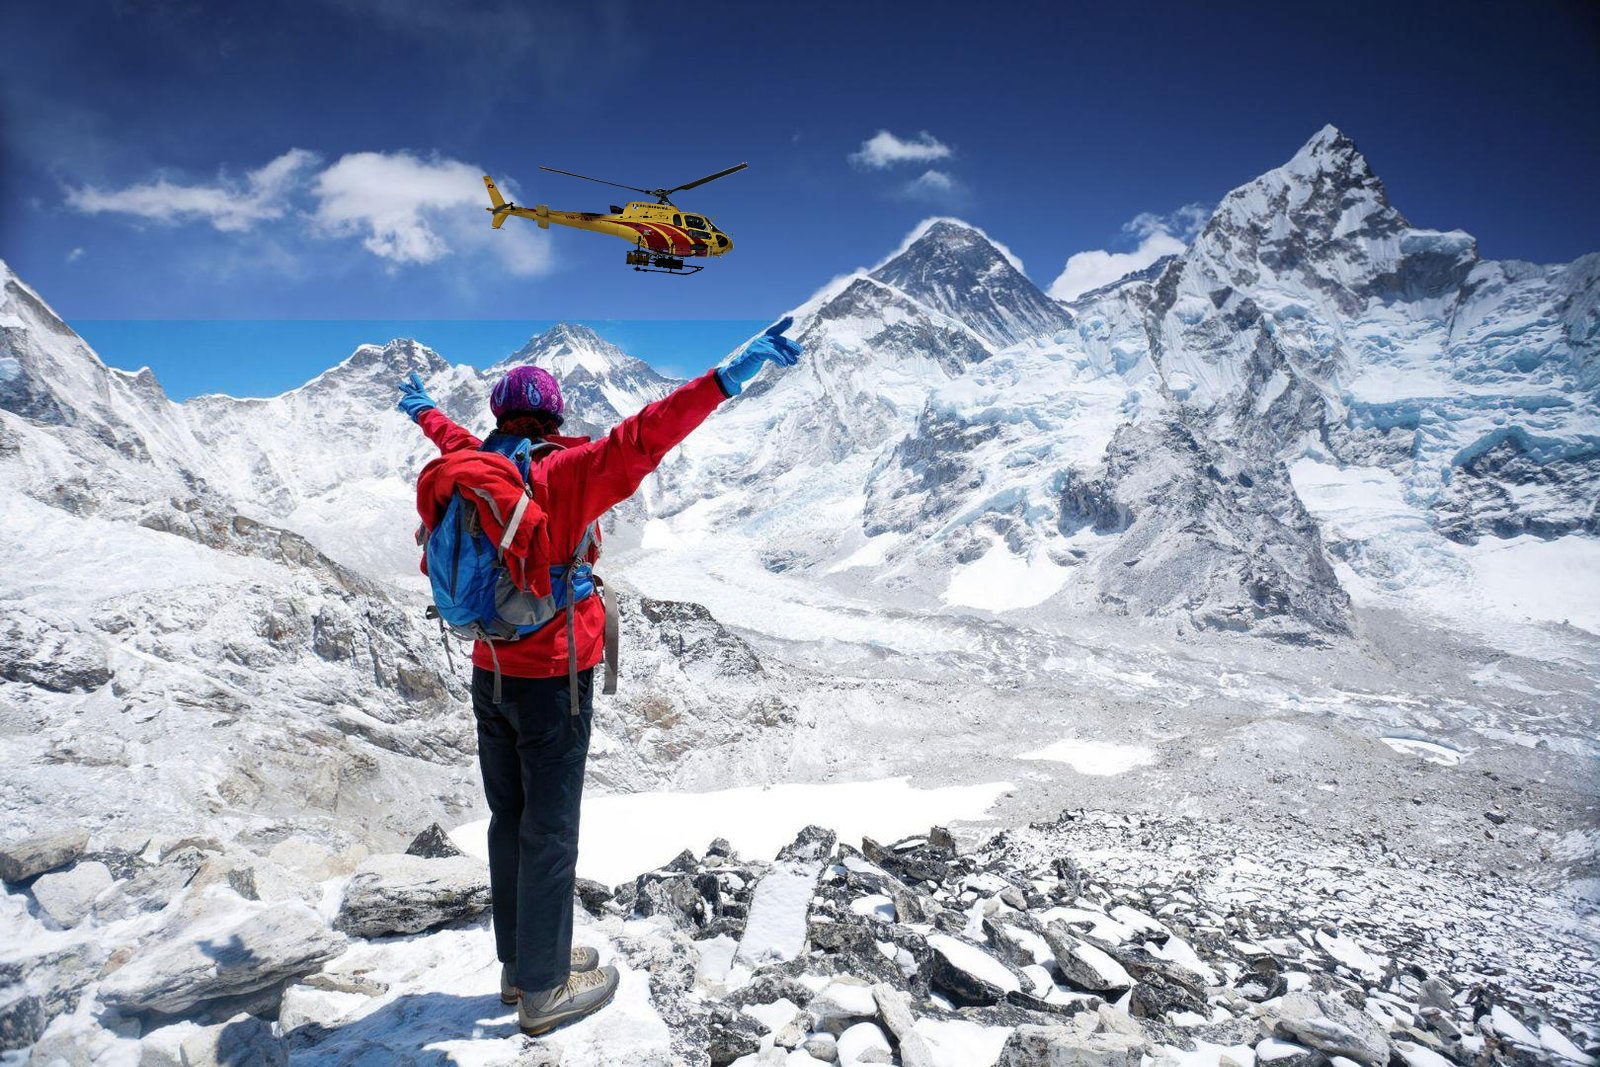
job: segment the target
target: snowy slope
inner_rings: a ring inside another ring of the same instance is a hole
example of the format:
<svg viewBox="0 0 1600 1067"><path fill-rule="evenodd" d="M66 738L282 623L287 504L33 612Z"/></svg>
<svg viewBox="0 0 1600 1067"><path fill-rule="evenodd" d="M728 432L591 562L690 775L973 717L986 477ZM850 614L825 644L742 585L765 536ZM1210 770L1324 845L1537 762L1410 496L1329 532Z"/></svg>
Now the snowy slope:
<svg viewBox="0 0 1600 1067"><path fill-rule="evenodd" d="M606 572L625 592L623 686L596 717L589 774L621 827L591 860L639 855L631 872L751 823L835 821L829 802L881 820L887 783L933 820L926 783L973 796L1007 833L920 905L842 849L813 897L787 865L784 924L820 939L843 918L851 951L801 957L824 971L927 980L931 945L1023 975L1042 996L1079 997L983 921L1046 903L1100 934L1143 921L1118 902L1194 927L1153 957L1245 987L1260 962L1281 958L1294 982L1339 979L1412 1052L1416 971L1371 978L1381 958L1447 975L1466 1048L1506 1057L1560 1049L1594 1000L1594 694L1600 542L1595 534L1596 256L1560 268L1481 262L1465 235L1411 229L1348 140L1326 129L1287 164L1231 193L1189 252L1059 307L1041 295L1000 245L954 219L926 224L878 268L836 281L794 310L806 360L723 406L610 523ZM393 406L395 382L415 369L451 415L482 432L493 378L404 339L369 347L278 398L168 401L151 375L109 371L39 298L0 266L0 478L8 489L0 542L0 756L9 833L83 825L127 892L137 864L99 831L126 829L174 870L184 834L216 835L206 876L164 912L61 932L42 919L36 887L1 894L0 1022L44 1026L62 1057L135 1056L140 1031L95 1006L101 967L197 932L185 923L208 899L250 913L273 905L279 858L298 856L326 919L367 848L392 849L434 818L455 826L482 816L462 691L418 609L410 488L429 447ZM708 1044L708 1010L777 1012L796 987L734 961L760 865L691 856L622 886L621 904L579 933L628 968L618 1006L537 1046L506 1039L482 917L416 936L356 943L327 970L362 992L295 991L244 1010L327 1013L291 1041L295 1062L540 1057L671 1063ZM579 431L600 431L673 384L587 331L564 324L515 353L561 374ZM1225 1044L1242 1063L1262 1031L1254 1009L1221 985L1148 1032L1147 1051L1212 1064ZM977 1010L917 999L918 1028L946 1064L988 1063L1015 1022L1063 1020L1017 1003ZM251 885L223 869L222 850L261 882L262 902L231 899ZM882 925L903 903L928 921L911 934ZM145 1032L147 1051L194 1031L187 1021ZM676 806L649 790L718 790Z"/></svg>
<svg viewBox="0 0 1600 1067"><path fill-rule="evenodd" d="M855 538L820 529L817 536L851 551L823 566L898 593L920 589L949 604L1002 610L1050 602L1059 610L1107 610L1173 616L1207 626L1248 627L1299 641L1348 629L1350 609L1335 560L1371 566L1357 586L1416 602L1396 576L1450 552L1440 540L1595 532L1600 485L1597 455L1597 257L1549 268L1480 262L1468 236L1412 229L1389 203L1380 182L1348 139L1331 127L1318 133L1290 162L1229 194L1188 252L1075 301L1067 327L1013 346L933 388L906 437L872 459ZM1304 455L1345 467L1393 472L1424 519L1401 544L1351 545L1315 497L1302 501L1289 467ZM896 277L920 279L923 293L942 291L905 263Z"/></svg>
<svg viewBox="0 0 1600 1067"><path fill-rule="evenodd" d="M394 406L397 383L413 372L420 373L442 408L480 436L492 429L487 397L495 381L511 366L536 361L562 374L568 413L563 433L596 435L670 389L672 382L580 326L560 323L487 371L456 364L414 341L398 339L383 345L364 345L343 362L299 388L269 399L200 396L182 406L196 438L203 443L209 477L223 490L262 517L299 531L335 558L365 572L389 578L416 573L415 547L400 532L415 528L414 483L417 470L435 453L433 447Z"/></svg>
<svg viewBox="0 0 1600 1067"><path fill-rule="evenodd" d="M334 563L297 534L254 520L209 483L207 458L183 410L167 401L147 371L132 376L107 369L33 292L0 266L0 359L8 372L0 398L0 475L7 489L0 543L7 564L0 576L0 758L31 773L5 776L4 806L15 833L68 818L98 829L141 822L162 811L174 827L258 833L283 817L337 836L356 826L380 828L396 816L399 798L419 794L441 813L468 802L460 787L468 743L437 647L380 584Z"/></svg>

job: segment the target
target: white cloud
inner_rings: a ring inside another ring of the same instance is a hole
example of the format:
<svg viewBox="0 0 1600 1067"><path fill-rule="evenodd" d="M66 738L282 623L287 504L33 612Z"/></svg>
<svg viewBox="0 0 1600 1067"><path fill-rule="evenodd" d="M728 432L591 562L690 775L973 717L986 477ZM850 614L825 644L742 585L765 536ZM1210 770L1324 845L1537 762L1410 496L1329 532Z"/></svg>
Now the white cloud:
<svg viewBox="0 0 1600 1067"><path fill-rule="evenodd" d="M494 258L501 268L521 277L541 273L549 267L549 242L533 227L514 223L496 232L490 226L481 168L457 160L419 157L405 151L348 153L320 171L318 156L302 149L292 149L237 181L222 174L211 184L178 184L163 178L113 191L89 187L66 190L67 207L88 214L113 213L169 224L202 222L224 232L243 232L269 222L289 222L295 230L277 229L279 237L352 238L392 268L432 264L451 256L473 254ZM502 179L500 186L514 196L516 183Z"/></svg>
<svg viewBox="0 0 1600 1067"><path fill-rule="evenodd" d="M456 160L418 157L407 153L362 152L346 155L317 176L310 189L316 205L312 220L324 234L360 236L367 251L394 264L427 264L466 250L495 254L504 268L517 275L539 274L549 266L548 246L531 226L505 227L497 232L489 227L488 202L480 168ZM515 196L514 184L501 182L508 195Z"/></svg>
<svg viewBox="0 0 1600 1067"><path fill-rule="evenodd" d="M255 171L249 171L241 182L220 173L216 182L209 184L178 184L163 178L113 191L89 186L67 190L66 206L86 214L116 213L163 223L205 222L222 232L244 232L261 222L282 218L289 209L289 196L301 180L304 172L318 161L314 153L294 147Z"/></svg>
<svg viewBox="0 0 1600 1067"><path fill-rule="evenodd" d="M930 168L915 179L903 185L899 191L900 196L907 199L933 203L950 203L962 199L966 188L948 173Z"/></svg>
<svg viewBox="0 0 1600 1067"><path fill-rule="evenodd" d="M1139 242L1129 253L1098 250L1076 253L1067 260L1063 271L1049 287L1049 295L1062 300L1069 300L1149 266L1164 256L1182 253L1209 216L1209 209L1199 204L1188 204L1165 217L1147 212L1138 215L1123 226L1123 232Z"/></svg>
<svg viewBox="0 0 1600 1067"><path fill-rule="evenodd" d="M71 249L67 254L65 259L68 264L74 263L81 259L86 254L86 250L82 246L78 246Z"/></svg>
<svg viewBox="0 0 1600 1067"><path fill-rule="evenodd" d="M909 139L902 139L887 130L880 130L874 136L863 142L860 149L848 157L853 164L873 169L882 169L902 163L925 163L950 157L953 151L926 130Z"/></svg>

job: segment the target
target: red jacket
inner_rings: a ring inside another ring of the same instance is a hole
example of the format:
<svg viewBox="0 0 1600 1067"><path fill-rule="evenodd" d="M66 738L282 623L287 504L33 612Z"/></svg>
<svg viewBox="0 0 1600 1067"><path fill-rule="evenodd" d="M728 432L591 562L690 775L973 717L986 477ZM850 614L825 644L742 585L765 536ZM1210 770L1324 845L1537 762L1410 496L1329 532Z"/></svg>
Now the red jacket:
<svg viewBox="0 0 1600 1067"><path fill-rule="evenodd" d="M424 525L430 532L438 525L458 488L476 508L483 531L495 544L503 543L505 528L515 519L516 527L504 554L512 581L517 587L545 597L550 594L548 570L526 568L528 558L549 559L547 531L539 508L527 500L523 479L515 463L499 453L463 450L448 451L426 464L418 479L418 511ZM428 565L425 557L421 569L427 574ZM521 507L521 518L515 518Z"/></svg>
<svg viewBox="0 0 1600 1067"><path fill-rule="evenodd" d="M549 437L564 448L537 458L530 473L535 499L545 508L551 560L571 559L585 528L616 504L632 495L645 477L727 397L712 370L625 419L601 439ZM521 640L496 645L502 675L533 678L565 677L568 666L565 624L554 622ZM583 599L576 608L575 628L579 670L594 667L602 658L604 611L599 596ZM443 453L480 448L482 441L434 408L421 412L417 423ZM487 645L480 641L474 648L473 663L489 671L495 667Z"/></svg>

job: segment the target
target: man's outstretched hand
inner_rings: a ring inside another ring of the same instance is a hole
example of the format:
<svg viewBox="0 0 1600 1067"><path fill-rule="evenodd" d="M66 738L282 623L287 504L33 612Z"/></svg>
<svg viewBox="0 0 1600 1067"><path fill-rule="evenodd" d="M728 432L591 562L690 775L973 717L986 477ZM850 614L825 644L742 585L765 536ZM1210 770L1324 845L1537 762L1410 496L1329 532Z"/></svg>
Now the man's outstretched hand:
<svg viewBox="0 0 1600 1067"><path fill-rule="evenodd" d="M401 396L396 408L416 422L421 413L429 409L437 408L437 404L427 392L419 373L413 372L399 385Z"/></svg>
<svg viewBox="0 0 1600 1067"><path fill-rule="evenodd" d="M793 323L793 316L786 316L783 320L771 327L717 369L716 374L729 397L739 395L744 385L757 376L764 364L770 362L782 367L794 366L802 353L802 345L782 335Z"/></svg>

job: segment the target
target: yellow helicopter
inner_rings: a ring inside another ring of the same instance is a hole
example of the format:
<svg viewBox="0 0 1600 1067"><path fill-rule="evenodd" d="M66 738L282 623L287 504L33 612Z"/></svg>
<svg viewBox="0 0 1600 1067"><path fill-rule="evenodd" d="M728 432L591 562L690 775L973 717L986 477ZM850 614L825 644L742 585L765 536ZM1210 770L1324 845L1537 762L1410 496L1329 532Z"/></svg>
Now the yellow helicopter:
<svg viewBox="0 0 1600 1067"><path fill-rule="evenodd" d="M685 266L685 258L721 257L733 249L733 241L706 216L683 211L671 203L669 195L691 189L745 169L748 164L742 163L672 189L641 189L543 166L541 170L607 184L657 197L656 204L636 200L623 206L611 205L610 213L555 211L542 204L530 209L505 201L490 176L483 176L491 200L492 226L498 229L511 214L534 219L542 230L553 224L617 236L635 245L625 259L637 271L680 274L693 274L704 268L700 264Z"/></svg>

